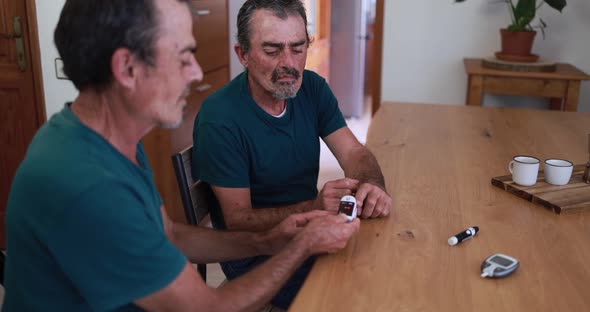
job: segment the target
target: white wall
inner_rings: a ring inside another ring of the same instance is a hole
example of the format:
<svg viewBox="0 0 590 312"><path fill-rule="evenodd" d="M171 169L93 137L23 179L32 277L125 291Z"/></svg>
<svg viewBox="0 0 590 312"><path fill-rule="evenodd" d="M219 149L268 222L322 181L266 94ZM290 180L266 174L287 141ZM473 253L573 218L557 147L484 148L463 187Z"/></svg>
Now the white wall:
<svg viewBox="0 0 590 312"><path fill-rule="evenodd" d="M229 13L228 17L230 42L229 46L230 52L230 75L232 79L244 70L236 55L234 51L234 46L237 41L236 39L237 31L236 20L237 22L237 16L240 8L246 0L229 0Z"/></svg>
<svg viewBox="0 0 590 312"><path fill-rule="evenodd" d="M61 80L56 78L55 59L60 57L53 42L53 33L57 24L65 0L54 0L50 1L44 0L36 0L36 10L39 35L44 92L47 118L49 119L51 115L61 110L66 102L73 101L78 93L71 82L68 80Z"/></svg>
<svg viewBox="0 0 590 312"><path fill-rule="evenodd" d="M423 0L404 1L398 0L385 0L382 87L382 100L430 103L461 104L465 103L466 85L466 77L462 61L463 57L488 57L500 49L499 29L509 24L510 20L508 9L505 4L484 0L472 0L454 5L452 0L441 1ZM548 25L545 40L538 34L533 47L533 52L548 60L570 63L590 74L590 18L590 0L569 0L562 14L548 7L541 8L539 14ZM547 107L547 100L540 98L485 95L484 106L496 106L500 104L517 107ZM579 111L590 111L590 80L581 84Z"/></svg>
<svg viewBox="0 0 590 312"><path fill-rule="evenodd" d="M382 84L382 101L399 101L456 104L463 104L465 100L466 80L462 62L463 57L481 57L490 56L499 49L500 43L498 29L510 23L507 8L502 4L494 4L484 0L471 0L461 4L452 4L452 0L441 1L416 0L412 1L385 0ZM549 26L546 30L547 36L543 41L539 33L532 51L547 59L570 63L590 74L590 20L583 17L590 16L590 2L585 0L570 0L562 15L549 8L542 8L540 14ZM77 92L70 81L56 79L54 61L58 54L53 42L53 33L65 0L41 1L36 2L46 109L48 118L63 107L64 102L75 100ZM245 0L229 0L230 58L230 71L232 79L243 70L233 51L235 41L237 12ZM546 100L526 97L498 96L486 95L484 105L508 104L512 106L546 106ZM590 80L581 84L579 111L590 111Z"/></svg>

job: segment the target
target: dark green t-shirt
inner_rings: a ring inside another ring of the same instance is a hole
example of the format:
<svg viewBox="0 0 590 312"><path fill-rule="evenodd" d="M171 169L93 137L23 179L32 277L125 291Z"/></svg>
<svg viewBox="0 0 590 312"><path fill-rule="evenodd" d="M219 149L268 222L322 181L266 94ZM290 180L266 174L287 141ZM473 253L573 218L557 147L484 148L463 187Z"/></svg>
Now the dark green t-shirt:
<svg viewBox="0 0 590 312"><path fill-rule="evenodd" d="M160 208L162 202L153 181L152 173L141 145L138 145L137 158L140 166L135 165L99 135L82 124L67 105L37 132L13 181L8 202L6 219L7 231L7 259L5 271L5 298L3 311L133 311L139 309L131 302L165 287L177 277L186 263L186 258L165 236Z"/></svg>
<svg viewBox="0 0 590 312"><path fill-rule="evenodd" d="M267 113L258 106L251 97L247 84L248 75L245 71L205 100L195 121L193 137L194 141L193 154L193 175L204 181L217 186L233 188L250 188L252 207L257 208L286 205L315 198L317 194L320 146L319 137L323 138L346 125L335 97L324 79L315 73L305 70L302 77L302 85L295 98L287 100L286 112L280 119ZM225 228L218 206L212 212L212 221L216 227Z"/></svg>

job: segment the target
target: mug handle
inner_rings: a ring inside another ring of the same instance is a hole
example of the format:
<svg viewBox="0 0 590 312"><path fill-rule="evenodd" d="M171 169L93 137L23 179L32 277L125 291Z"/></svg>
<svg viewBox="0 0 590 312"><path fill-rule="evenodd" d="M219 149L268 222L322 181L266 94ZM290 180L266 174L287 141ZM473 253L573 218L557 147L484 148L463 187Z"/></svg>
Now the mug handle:
<svg viewBox="0 0 590 312"><path fill-rule="evenodd" d="M509 164L508 168L511 174L513 173L514 160L513 162L512 160Z"/></svg>

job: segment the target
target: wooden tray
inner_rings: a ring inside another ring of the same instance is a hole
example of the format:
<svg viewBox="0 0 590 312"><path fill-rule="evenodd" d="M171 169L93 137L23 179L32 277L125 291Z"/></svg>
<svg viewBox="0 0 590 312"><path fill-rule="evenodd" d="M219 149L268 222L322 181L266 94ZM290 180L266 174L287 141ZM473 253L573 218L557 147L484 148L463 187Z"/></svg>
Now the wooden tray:
<svg viewBox="0 0 590 312"><path fill-rule="evenodd" d="M491 183L495 186L507 191L517 196L549 209L558 214L582 211L590 208L590 184L583 183L582 178L585 168L585 164L581 165L575 165L573 171L569 184L562 186L557 186L546 183L542 169L539 173L536 184L532 186L520 186L513 182L511 175L503 176L492 178Z"/></svg>
<svg viewBox="0 0 590 312"><path fill-rule="evenodd" d="M555 72L557 67L555 62L551 62L542 60L537 61L532 63L528 62L513 62L501 60L495 57L490 57L488 58L482 59L482 66L486 68L501 70L515 71L524 72Z"/></svg>

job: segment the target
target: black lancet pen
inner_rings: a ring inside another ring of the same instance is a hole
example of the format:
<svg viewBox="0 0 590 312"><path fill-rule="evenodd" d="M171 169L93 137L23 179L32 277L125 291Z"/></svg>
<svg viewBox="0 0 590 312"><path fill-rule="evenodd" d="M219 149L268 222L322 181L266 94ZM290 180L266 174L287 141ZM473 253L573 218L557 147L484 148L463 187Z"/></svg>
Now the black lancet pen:
<svg viewBox="0 0 590 312"><path fill-rule="evenodd" d="M453 236L448 239L448 244L451 246L455 245L474 236L479 231L479 227L475 226L474 226L470 228L469 228L464 231L457 234Z"/></svg>

